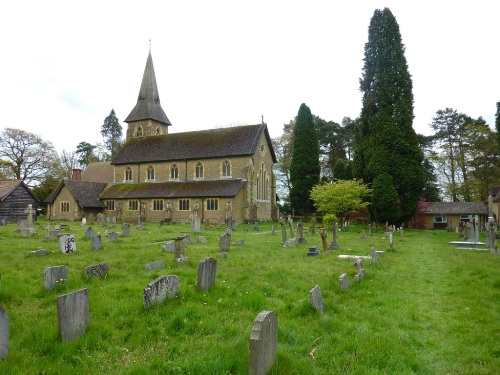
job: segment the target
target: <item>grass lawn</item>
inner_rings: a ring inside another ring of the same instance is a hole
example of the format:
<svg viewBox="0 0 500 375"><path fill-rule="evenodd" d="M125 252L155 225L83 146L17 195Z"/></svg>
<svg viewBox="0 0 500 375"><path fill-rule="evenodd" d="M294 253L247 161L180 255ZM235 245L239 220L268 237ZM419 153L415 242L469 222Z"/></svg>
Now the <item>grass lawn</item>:
<svg viewBox="0 0 500 375"><path fill-rule="evenodd" d="M103 250L92 252L90 241L84 237L85 228L76 223L67 223L77 239L77 253L61 254L57 240L44 240L46 222L40 221L37 237L25 238L13 231L18 227L13 224L0 228L0 303L10 318L9 354L0 364L0 374L247 374L249 339L254 319L263 310L272 310L278 318L278 356L272 374L500 374L500 256L487 251L463 250L448 245L449 241L459 240L457 234L440 231L405 230L403 240L396 232L393 251L380 256L376 265L364 259L366 275L358 284L354 282L353 259L338 259L339 254L369 255L371 245L380 250L389 250L389 243L381 230L372 230L374 236L360 239L361 226L337 233L340 250L332 250L317 257L306 257L309 245L321 246L320 234L306 235L307 243L288 248L280 248L281 235L271 236L271 224L260 224L260 232L254 232L252 225L240 225L233 233L233 243L243 238L245 245L232 247L226 260L219 257L218 244L222 229L202 230L200 234L207 238L208 244L195 243L196 234L191 234L194 244L184 246L188 262L179 266L173 259L173 254L161 252L164 241L190 231L190 225L174 225L159 227L159 223L145 223L146 231L131 227L131 235L110 243L103 238ZM71 342L60 342L57 326L57 296L81 289L88 288L90 307L90 325L84 335ZM142 303L143 288L156 278L165 275L177 275L180 279L180 292L177 298L145 310ZM207 256L217 259L216 286L207 293L196 290L198 262ZM68 266L68 282L50 292L44 291L42 274L45 268L60 265ZM83 267L107 261L110 270L106 280L82 278ZM320 286L325 306L323 314L312 309L308 293L316 285ZM348 273L351 286L347 291L340 291L338 279L342 273ZM145 263L165 260L165 268L152 271L145 269ZM40 248L49 250L49 256L33 257L29 252ZM94 225L94 229L104 234L104 229Z"/></svg>

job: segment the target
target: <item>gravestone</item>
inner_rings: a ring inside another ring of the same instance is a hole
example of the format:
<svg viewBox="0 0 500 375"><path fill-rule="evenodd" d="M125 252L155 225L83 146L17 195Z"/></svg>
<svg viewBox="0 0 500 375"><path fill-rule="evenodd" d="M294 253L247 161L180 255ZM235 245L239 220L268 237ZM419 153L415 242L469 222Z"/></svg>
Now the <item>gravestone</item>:
<svg viewBox="0 0 500 375"><path fill-rule="evenodd" d="M97 223L101 226L106 225L104 214L100 213L98 213L96 217Z"/></svg>
<svg viewBox="0 0 500 375"><path fill-rule="evenodd" d="M89 225L93 225L95 221L95 218L93 214L91 213L90 213L87 218L87 222Z"/></svg>
<svg viewBox="0 0 500 375"><path fill-rule="evenodd" d="M8 315L4 309L4 308L0 306L0 358L6 358L8 354L9 334L9 320Z"/></svg>
<svg viewBox="0 0 500 375"><path fill-rule="evenodd" d="M163 247L163 252L173 253L174 252L175 246L174 241L167 241Z"/></svg>
<svg viewBox="0 0 500 375"><path fill-rule="evenodd" d="M59 296L58 295L57 308L59 333L62 341L70 341L84 333L90 321L89 310L88 290L86 288L74 292Z"/></svg>
<svg viewBox="0 0 500 375"><path fill-rule="evenodd" d="M288 223L290 227L290 238L294 238L295 236L294 237L293 223L293 219L290 214L288 217Z"/></svg>
<svg viewBox="0 0 500 375"><path fill-rule="evenodd" d="M362 233L360 236L361 241L362 240L366 240L367 237L366 234Z"/></svg>
<svg viewBox="0 0 500 375"><path fill-rule="evenodd" d="M83 226L87 225L87 219L86 218L82 218L81 221L81 226Z"/></svg>
<svg viewBox="0 0 500 375"><path fill-rule="evenodd" d="M218 220L217 221L217 229L221 228L223 223L224 223L224 221L222 217L223 216L219 216Z"/></svg>
<svg viewBox="0 0 500 375"><path fill-rule="evenodd" d="M163 276L156 279L152 282L147 285L143 292L143 304L146 309L154 303L161 303L168 299L174 298L178 295L179 291L179 277L175 275L169 275L167 276Z"/></svg>
<svg viewBox="0 0 500 375"><path fill-rule="evenodd" d="M272 225L271 230L272 236L275 236L276 234L276 226L274 225Z"/></svg>
<svg viewBox="0 0 500 375"><path fill-rule="evenodd" d="M31 256L45 256L49 254L49 252L45 249L41 249L33 251L30 252Z"/></svg>
<svg viewBox="0 0 500 375"><path fill-rule="evenodd" d="M106 237L108 242L113 242L117 240L119 235L117 232L106 232Z"/></svg>
<svg viewBox="0 0 500 375"><path fill-rule="evenodd" d="M191 236L189 234L185 234L184 237L184 241L183 239L184 244L192 245L191 244L193 243L192 240Z"/></svg>
<svg viewBox="0 0 500 375"><path fill-rule="evenodd" d="M332 237L332 241L329 247L331 249L339 249L339 245L337 242L337 235L338 225L336 221L332 226L332 233L333 233Z"/></svg>
<svg viewBox="0 0 500 375"><path fill-rule="evenodd" d="M197 236L196 238L196 242L199 243L206 244L207 242L207 240L205 236Z"/></svg>
<svg viewBox="0 0 500 375"><path fill-rule="evenodd" d="M209 230L210 228L210 222L209 218L207 218L204 220L204 224L205 230Z"/></svg>
<svg viewBox="0 0 500 375"><path fill-rule="evenodd" d="M324 308L324 306L320 288L317 284L314 288L309 291L309 294L313 308L319 312L323 312Z"/></svg>
<svg viewBox="0 0 500 375"><path fill-rule="evenodd" d="M102 241L101 236L99 233L98 235L91 237L91 246L92 250L100 250L102 246Z"/></svg>
<svg viewBox="0 0 500 375"><path fill-rule="evenodd" d="M88 227L85 233L85 238L90 239L94 236L94 229L92 227Z"/></svg>
<svg viewBox="0 0 500 375"><path fill-rule="evenodd" d="M313 247L309 247L309 249L307 255L308 256L319 256L320 254L320 252L317 246L311 246Z"/></svg>
<svg viewBox="0 0 500 375"><path fill-rule="evenodd" d="M215 285L216 274L217 260L211 257L207 257L199 262L198 270L197 283L197 288L200 290L208 291Z"/></svg>
<svg viewBox="0 0 500 375"><path fill-rule="evenodd" d="M253 231L258 231L256 232L260 231L259 224L259 223L257 220L254 225Z"/></svg>
<svg viewBox="0 0 500 375"><path fill-rule="evenodd" d="M0 226L5 226L7 225L7 221L6 217L0 217Z"/></svg>
<svg viewBox="0 0 500 375"><path fill-rule="evenodd" d="M33 220L33 215L35 214L35 210L32 208L32 204L28 204L28 205L27 209L23 212L27 214L27 218L23 225L21 227L21 234L26 237L32 236L32 235L36 234L36 228L34 227Z"/></svg>
<svg viewBox="0 0 500 375"><path fill-rule="evenodd" d="M373 236L372 232L371 231L371 226L372 228L371 224L368 224L368 236Z"/></svg>
<svg viewBox="0 0 500 375"><path fill-rule="evenodd" d="M201 218L198 216L193 216L192 221L191 229L193 233L199 233L200 231L201 222Z"/></svg>
<svg viewBox="0 0 500 375"><path fill-rule="evenodd" d="M240 246L244 245L244 239L241 239L237 241L233 244L236 246Z"/></svg>
<svg viewBox="0 0 500 375"><path fill-rule="evenodd" d="M48 232L48 236L50 239L55 238L57 238L59 236L60 232L60 230L56 229L52 230L49 230Z"/></svg>
<svg viewBox="0 0 500 375"><path fill-rule="evenodd" d="M282 245L287 243L287 233L285 225L285 220L283 216L281 216L279 220L280 226L281 224L282 234Z"/></svg>
<svg viewBox="0 0 500 375"><path fill-rule="evenodd" d="M105 261L104 263L100 263L95 265L87 266L83 269L83 277L86 278L95 277L99 279L104 279L106 278L109 271L109 267L107 263Z"/></svg>
<svg viewBox="0 0 500 375"><path fill-rule="evenodd" d="M231 235L226 229L226 232L220 236L219 241L219 250L230 250L231 239Z"/></svg>
<svg viewBox="0 0 500 375"><path fill-rule="evenodd" d="M392 251L394 250L393 243L393 233L391 232L390 231L389 236L390 250Z"/></svg>
<svg viewBox="0 0 500 375"><path fill-rule="evenodd" d="M339 278L339 283L341 290L345 290L349 288L349 282L348 275L345 273L343 273Z"/></svg>
<svg viewBox="0 0 500 375"><path fill-rule="evenodd" d="M158 260L160 261L156 261L148 263L145 266L146 269L150 271L155 270L161 268L163 268L165 264L163 260Z"/></svg>
<svg viewBox="0 0 500 375"><path fill-rule="evenodd" d="M76 252L76 244L75 235L73 234L60 234L59 237L59 243L61 252L65 254Z"/></svg>
<svg viewBox="0 0 500 375"><path fill-rule="evenodd" d="M219 257L223 259L227 259L227 255L228 256L226 252L221 252L220 254L219 252Z"/></svg>
<svg viewBox="0 0 500 375"><path fill-rule="evenodd" d="M173 237L172 240L174 240L174 259L178 259L182 257L184 257L184 241L185 237L183 236L179 236L177 237Z"/></svg>
<svg viewBox="0 0 500 375"><path fill-rule="evenodd" d="M354 268L358 271L362 270L363 268L363 262L361 258L356 258L353 264Z"/></svg>
<svg viewBox="0 0 500 375"><path fill-rule="evenodd" d="M303 235L303 224L302 219L299 219L297 223L298 243L305 243L306 241Z"/></svg>
<svg viewBox="0 0 500 375"><path fill-rule="evenodd" d="M68 271L66 266L52 266L54 267L49 267L44 270L43 275L43 283L45 290L51 290L60 285L66 284L68 277Z"/></svg>
<svg viewBox="0 0 500 375"><path fill-rule="evenodd" d="M272 368L277 356L278 324L275 314L271 311L263 311L259 313L254 321L250 338L249 349L249 375L262 375L267 374Z"/></svg>
<svg viewBox="0 0 500 375"><path fill-rule="evenodd" d="M130 224L126 223L124 223L121 227L121 235L125 237L130 236Z"/></svg>
<svg viewBox="0 0 500 375"><path fill-rule="evenodd" d="M371 260L372 264L376 264L377 262L377 252L375 248L376 247L371 247Z"/></svg>

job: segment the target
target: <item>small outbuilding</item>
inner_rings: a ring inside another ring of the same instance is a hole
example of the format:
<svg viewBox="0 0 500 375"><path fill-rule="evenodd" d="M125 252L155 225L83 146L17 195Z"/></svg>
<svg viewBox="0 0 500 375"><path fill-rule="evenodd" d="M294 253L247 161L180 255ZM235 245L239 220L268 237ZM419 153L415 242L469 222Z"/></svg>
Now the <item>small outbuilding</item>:
<svg viewBox="0 0 500 375"><path fill-rule="evenodd" d="M19 220L26 219L27 213L26 215L25 211L31 203L35 215L32 220L36 220L37 211L39 204L38 200L29 187L21 180L0 180L0 217L5 219L6 222L18 222Z"/></svg>
<svg viewBox="0 0 500 375"><path fill-rule="evenodd" d="M460 222L469 222L469 215L478 216L480 228L483 228L488 216L488 205L484 202L425 202L419 213L416 214L415 219L415 227L421 229L445 229L449 228L454 229L459 226Z"/></svg>

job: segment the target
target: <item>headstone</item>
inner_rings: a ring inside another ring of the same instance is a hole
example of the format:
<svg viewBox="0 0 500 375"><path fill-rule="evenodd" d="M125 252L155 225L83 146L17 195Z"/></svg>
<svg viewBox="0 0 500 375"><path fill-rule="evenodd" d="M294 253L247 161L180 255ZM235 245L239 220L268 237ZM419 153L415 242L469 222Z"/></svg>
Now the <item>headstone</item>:
<svg viewBox="0 0 500 375"><path fill-rule="evenodd" d="M60 232L60 230L53 229L55 230L49 230L48 235L49 239L56 238L59 236Z"/></svg>
<svg viewBox="0 0 500 375"><path fill-rule="evenodd" d="M87 225L87 219L86 218L82 218L81 221L81 225L83 226Z"/></svg>
<svg viewBox="0 0 500 375"><path fill-rule="evenodd" d="M76 244L75 235L73 234L60 234L59 237L59 241L60 249L62 253L67 254L72 253L76 251Z"/></svg>
<svg viewBox="0 0 500 375"><path fill-rule="evenodd" d="M394 250L393 243L393 234L391 231L389 234L390 250L392 251Z"/></svg>
<svg viewBox="0 0 500 375"><path fill-rule="evenodd" d="M130 224L126 223L124 223L121 227L121 235L125 237L130 236Z"/></svg>
<svg viewBox="0 0 500 375"><path fill-rule="evenodd" d="M63 285L67 283L68 275L68 271L66 266L52 266L54 267L49 267L44 270L43 275L43 283L45 290L51 290L58 286Z"/></svg>
<svg viewBox="0 0 500 375"><path fill-rule="evenodd" d="M231 238L231 234L227 231L219 237L219 250L223 251L224 250L230 250Z"/></svg>
<svg viewBox="0 0 500 375"><path fill-rule="evenodd" d="M282 245L286 243L287 241L287 233L285 225L285 220L283 216L281 216L279 220L280 226L281 224L282 234Z"/></svg>
<svg viewBox="0 0 500 375"><path fill-rule="evenodd" d="M185 234L187 235L184 235L184 242L183 240L184 244L192 245L191 244L193 243L192 240L191 236L189 234Z"/></svg>
<svg viewBox="0 0 500 375"><path fill-rule="evenodd" d="M403 223L400 228L401 240L404 240L404 228Z"/></svg>
<svg viewBox="0 0 500 375"><path fill-rule="evenodd" d="M173 253L175 248L175 246L174 241L167 241L164 246L163 248L163 252Z"/></svg>
<svg viewBox="0 0 500 375"><path fill-rule="evenodd" d="M309 247L309 249L307 255L308 256L319 256L320 254L320 252L317 246L311 246L313 247Z"/></svg>
<svg viewBox="0 0 500 375"><path fill-rule="evenodd" d="M254 225L253 231L258 231L256 232L260 231L259 224L259 223L257 220Z"/></svg>
<svg viewBox="0 0 500 375"><path fill-rule="evenodd" d="M294 238L295 236L294 237L293 223L293 219L290 214L288 217L288 223L290 227L290 238Z"/></svg>
<svg viewBox="0 0 500 375"><path fill-rule="evenodd" d="M273 224L271 228L272 236L275 236L276 234L276 226L274 225Z"/></svg>
<svg viewBox="0 0 500 375"><path fill-rule="evenodd" d="M8 354L9 334L9 319L7 314L3 307L0 306L0 358L6 358Z"/></svg>
<svg viewBox="0 0 500 375"><path fill-rule="evenodd" d="M88 227L85 233L85 238L90 239L94 236L94 231L92 227Z"/></svg>
<svg viewBox="0 0 500 375"><path fill-rule="evenodd" d="M86 288L74 292L59 296L57 304L58 324L60 336L62 341L70 341L84 333L90 321L89 310L88 290Z"/></svg>
<svg viewBox="0 0 500 375"><path fill-rule="evenodd" d="M325 253L328 249L327 240L327 234L324 228L320 228L320 235L322 243L323 250Z"/></svg>
<svg viewBox="0 0 500 375"><path fill-rule="evenodd" d="M106 278L109 271L109 267L107 263L105 261L104 263L100 263L95 265L87 266L83 269L83 277L86 278L95 277L99 279L104 279Z"/></svg>
<svg viewBox="0 0 500 375"><path fill-rule="evenodd" d="M362 233L360 236L361 241L362 240L366 240L367 237L366 234Z"/></svg>
<svg viewBox="0 0 500 375"><path fill-rule="evenodd" d="M193 233L199 233L200 231L201 222L201 218L198 216L193 216L192 220L192 224L191 229Z"/></svg>
<svg viewBox="0 0 500 375"><path fill-rule="evenodd" d="M271 311L262 311L257 316L254 322L250 338L249 349L249 375L261 375L268 374L273 366L277 356L278 328L278 323L275 314Z"/></svg>
<svg viewBox="0 0 500 375"><path fill-rule="evenodd" d="M155 270L161 268L163 268L165 264L163 260L158 260L160 261L156 261L148 263L145 266L146 269L150 271Z"/></svg>
<svg viewBox="0 0 500 375"><path fill-rule="evenodd" d="M320 288L317 284L314 288L309 291L309 294L313 308L319 312L323 312L324 308L324 306Z"/></svg>
<svg viewBox="0 0 500 375"><path fill-rule="evenodd" d="M172 240L174 240L174 259L178 259L184 257L184 241L185 237L183 236L179 236L177 237L173 237Z"/></svg>
<svg viewBox="0 0 500 375"><path fill-rule="evenodd" d="M91 246L92 250L100 250L102 246L102 241L101 236L99 233L98 235L91 237Z"/></svg>
<svg viewBox="0 0 500 375"><path fill-rule="evenodd" d="M207 242L207 240L205 236L197 236L196 238L196 242L199 243L206 244Z"/></svg>
<svg viewBox="0 0 500 375"><path fill-rule="evenodd" d="M298 243L305 243L306 241L303 235L303 224L302 219L299 219L297 223Z"/></svg>
<svg viewBox="0 0 500 375"><path fill-rule="evenodd" d="M223 259L227 259L227 255L228 256L226 252L221 252L220 254L219 252L219 257Z"/></svg>
<svg viewBox="0 0 500 375"><path fill-rule="evenodd" d="M95 221L95 218L93 214L91 213L90 213L87 218L87 222L89 225L93 225Z"/></svg>
<svg viewBox="0 0 500 375"><path fill-rule="evenodd" d="M106 232L106 237L108 242L113 242L117 240L119 235L117 232Z"/></svg>
<svg viewBox="0 0 500 375"><path fill-rule="evenodd" d="M377 252L375 248L376 247L371 247L371 260L372 264L376 264L377 260Z"/></svg>
<svg viewBox="0 0 500 375"><path fill-rule="evenodd" d="M348 275L345 273L343 273L339 278L339 283L341 290L345 290L349 288L349 282Z"/></svg>
<svg viewBox="0 0 500 375"><path fill-rule="evenodd" d="M332 226L332 233L333 233L332 237L332 241L329 247L331 249L339 249L339 245L337 242L337 234L338 224L335 222Z"/></svg>
<svg viewBox="0 0 500 375"><path fill-rule="evenodd" d="M26 220L21 227L21 234L26 237L32 236L32 235L36 234L36 228L34 227L33 220L33 215L35 214L35 210L32 208L32 204L28 204L28 208L23 212L27 214L27 216Z"/></svg>
<svg viewBox="0 0 500 375"><path fill-rule="evenodd" d="M368 236L372 236L373 234L371 232L371 224L368 224Z"/></svg>
<svg viewBox="0 0 500 375"><path fill-rule="evenodd" d="M209 230L210 228L210 222L209 218L207 218L204 220L204 224L205 230Z"/></svg>
<svg viewBox="0 0 500 375"><path fill-rule="evenodd" d="M353 264L354 268L358 271L362 269L363 269L363 262L361 258L356 258Z"/></svg>
<svg viewBox="0 0 500 375"><path fill-rule="evenodd" d="M218 220L217 221L217 229L221 228L223 223L224 223L224 221L222 217L223 216L219 216Z"/></svg>
<svg viewBox="0 0 500 375"><path fill-rule="evenodd" d="M244 244L244 239L241 239L237 241L233 244L236 246L243 246Z"/></svg>
<svg viewBox="0 0 500 375"><path fill-rule="evenodd" d="M156 279L152 282L147 285L143 292L143 304L146 309L154 303L162 303L167 299L174 298L178 295L179 291L179 277L175 275L169 275L167 276L163 276Z"/></svg>
<svg viewBox="0 0 500 375"><path fill-rule="evenodd" d="M45 256L49 254L49 252L45 249L38 249L40 250L32 251L30 252L31 256Z"/></svg>
<svg viewBox="0 0 500 375"><path fill-rule="evenodd" d="M7 225L7 221L6 217L0 217L0 226L5 226Z"/></svg>
<svg viewBox="0 0 500 375"><path fill-rule="evenodd" d="M216 274L217 260L211 257L207 257L199 262L198 270L197 283L197 288L200 290L208 291L215 285Z"/></svg>

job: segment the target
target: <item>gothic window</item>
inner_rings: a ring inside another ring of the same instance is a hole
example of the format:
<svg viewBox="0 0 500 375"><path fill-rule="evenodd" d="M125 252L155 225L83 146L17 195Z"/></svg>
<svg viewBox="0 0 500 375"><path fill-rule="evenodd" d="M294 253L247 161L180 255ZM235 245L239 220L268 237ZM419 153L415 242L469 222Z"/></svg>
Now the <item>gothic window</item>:
<svg viewBox="0 0 500 375"><path fill-rule="evenodd" d="M141 125L138 125L136 129L136 135L134 136L138 137L142 137L143 135L143 129Z"/></svg>
<svg viewBox="0 0 500 375"><path fill-rule="evenodd" d="M138 204L138 200L129 200L129 210L133 211L137 211L139 206Z"/></svg>
<svg viewBox="0 0 500 375"><path fill-rule="evenodd" d="M179 202L179 211L189 211L190 209L190 203L189 199L180 199Z"/></svg>
<svg viewBox="0 0 500 375"><path fill-rule="evenodd" d="M203 164L200 162L198 162L196 166L195 177L198 179L203 179L204 177L204 171Z"/></svg>
<svg viewBox="0 0 500 375"><path fill-rule="evenodd" d="M111 200L107 200L109 201L106 201L106 210L110 211L114 211L115 209L115 201Z"/></svg>
<svg viewBox="0 0 500 375"><path fill-rule="evenodd" d="M125 181L132 181L133 177L132 175L132 171L131 167L127 167L125 171Z"/></svg>
<svg viewBox="0 0 500 375"><path fill-rule="evenodd" d="M61 201L60 203L61 207L61 211L62 213L69 212L70 210L70 205L68 201Z"/></svg>
<svg viewBox="0 0 500 375"><path fill-rule="evenodd" d="M154 200L153 201L153 211L162 211L164 208L164 201L161 199L156 199Z"/></svg>
<svg viewBox="0 0 500 375"><path fill-rule="evenodd" d="M171 166L170 173L170 179L173 180L178 180L179 178L179 173L178 168L176 164L174 164Z"/></svg>
<svg viewBox="0 0 500 375"><path fill-rule="evenodd" d="M225 160L222 165L222 176L225 177L231 177L231 165L229 161L227 160Z"/></svg>
<svg viewBox="0 0 500 375"><path fill-rule="evenodd" d="M264 163L262 163L259 172L257 179L257 199L260 200L268 200L268 189L269 177Z"/></svg>
<svg viewBox="0 0 500 375"><path fill-rule="evenodd" d="M155 178L155 172L154 167L150 165L148 168L147 173L147 179L150 180L154 180Z"/></svg>
<svg viewBox="0 0 500 375"><path fill-rule="evenodd" d="M207 199L206 203L206 207L207 211L218 211L219 208L218 199Z"/></svg>

